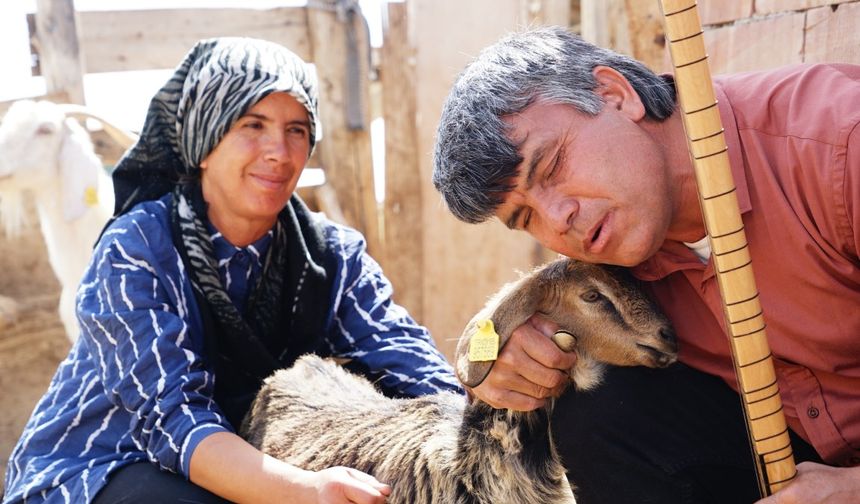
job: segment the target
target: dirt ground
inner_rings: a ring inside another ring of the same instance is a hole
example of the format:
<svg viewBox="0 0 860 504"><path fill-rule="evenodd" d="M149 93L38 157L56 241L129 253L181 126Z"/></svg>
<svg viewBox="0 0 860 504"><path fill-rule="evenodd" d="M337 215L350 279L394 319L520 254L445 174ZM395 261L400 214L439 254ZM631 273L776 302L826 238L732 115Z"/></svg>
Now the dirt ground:
<svg viewBox="0 0 860 504"><path fill-rule="evenodd" d="M59 285L47 261L47 254L37 222L31 222L21 236L13 240L6 237L0 229L0 295L13 299L18 307L17 322L0 326L0 482L4 481L7 460L33 408L46 389L58 364L65 356L70 346L57 313L59 297Z"/></svg>

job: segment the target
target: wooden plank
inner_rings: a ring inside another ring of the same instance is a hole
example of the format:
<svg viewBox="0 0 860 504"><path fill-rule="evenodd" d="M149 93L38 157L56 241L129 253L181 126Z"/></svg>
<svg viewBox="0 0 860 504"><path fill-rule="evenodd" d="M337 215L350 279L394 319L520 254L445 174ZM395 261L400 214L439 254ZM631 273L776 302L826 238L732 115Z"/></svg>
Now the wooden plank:
<svg viewBox="0 0 860 504"><path fill-rule="evenodd" d="M836 5L848 2L855 2L858 0L756 0L754 7L754 14L770 14L774 13L807 10L812 8L830 5Z"/></svg>
<svg viewBox="0 0 860 504"><path fill-rule="evenodd" d="M416 320L423 320L424 230L417 223L421 221L423 206L422 194L420 190L422 183L417 146L415 76L415 50L408 40L407 3L388 3L388 23L384 30L380 66L380 77L382 85L382 107L385 124L385 161L384 240L386 252L382 265L387 277L393 282L395 301L404 306Z"/></svg>
<svg viewBox="0 0 860 504"><path fill-rule="evenodd" d="M555 25L570 27L572 18L571 12L572 6L571 0L521 0L522 20L518 23L522 26Z"/></svg>
<svg viewBox="0 0 860 504"><path fill-rule="evenodd" d="M637 59L653 70L664 71L672 67L666 56L662 16L658 2L643 2L639 0L582 0L582 37L601 47L605 47Z"/></svg>
<svg viewBox="0 0 860 504"><path fill-rule="evenodd" d="M82 11L78 12L80 47L86 56L85 73L174 68L198 40L219 36L242 36L265 39L285 46L307 61L311 60L310 44L307 29L307 11L303 6L267 9L242 9L238 8L137 10L117 11Z"/></svg>
<svg viewBox="0 0 860 504"><path fill-rule="evenodd" d="M753 0L704 0L698 2L699 11L702 25L704 26L727 23L733 21L750 17L753 13Z"/></svg>
<svg viewBox="0 0 860 504"><path fill-rule="evenodd" d="M466 224L456 220L440 201L440 196L431 183L433 146L441 108L455 78L479 51L505 34L520 27L521 4L516 0L408 0L410 39L415 46L415 62L416 121L421 185L419 189L423 207L421 219L411 224L424 229L423 248L423 318L419 320L429 328L441 350L450 360L460 334L468 321L484 304L488 296L500 288L502 284L518 277L517 272L531 269L535 263L536 243L528 235L512 232L496 220L480 225Z"/></svg>
<svg viewBox="0 0 860 504"><path fill-rule="evenodd" d="M633 53L628 28L625 0L581 0L581 35L586 40L601 47L612 49L618 52L632 56Z"/></svg>
<svg viewBox="0 0 860 504"><path fill-rule="evenodd" d="M41 67L46 83L46 89L49 94L63 92L67 93L71 103L84 104L82 53L79 44L73 0L36 0L38 14L36 22L39 34L37 42L41 55Z"/></svg>
<svg viewBox="0 0 860 504"><path fill-rule="evenodd" d="M731 73L772 68L789 64L802 62L805 14L801 12L762 18L705 31L705 43L709 58L709 64L712 74Z"/></svg>
<svg viewBox="0 0 860 504"><path fill-rule="evenodd" d="M658 72L671 70L671 63L668 59L668 52L666 48L665 33L662 13L660 9L660 3L656 1L625 0L625 12L627 20L627 30L629 34L630 54L649 68Z"/></svg>
<svg viewBox="0 0 860 504"><path fill-rule="evenodd" d="M35 101L44 100L50 101L56 103L69 103L69 95L65 92L58 92L56 93L51 93L43 95L25 96L13 100L5 101L0 101L0 117L2 117L13 103L20 100L31 100Z"/></svg>
<svg viewBox="0 0 860 504"><path fill-rule="evenodd" d="M340 206L347 221L364 234L371 254L381 253L379 234L379 214L374 192L368 105L369 45L362 18L355 16L354 23L355 42L358 52L352 63L357 65L357 75L350 76L347 69L350 64L348 27L345 20L340 20L335 10L336 0L322 0L314 3L315 7L308 9L308 31L313 60L320 62L317 68L320 86L320 107L324 138L320 146L319 157L325 170L328 183L335 189ZM350 86L355 86L354 93L360 100L359 106L362 117L360 128L351 127L347 115L348 108L357 104L350 102Z"/></svg>
<svg viewBox="0 0 860 504"><path fill-rule="evenodd" d="M857 29L860 24L860 2L842 5L834 11L830 6L810 10L807 14L806 25L806 40L803 61L808 62L840 62L860 64L860 33Z"/></svg>

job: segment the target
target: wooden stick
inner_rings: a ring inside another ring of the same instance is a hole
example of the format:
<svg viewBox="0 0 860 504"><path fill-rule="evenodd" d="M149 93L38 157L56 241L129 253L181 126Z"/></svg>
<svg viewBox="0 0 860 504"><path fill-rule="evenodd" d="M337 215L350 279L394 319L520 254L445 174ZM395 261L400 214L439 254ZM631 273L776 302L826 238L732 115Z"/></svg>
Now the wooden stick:
<svg viewBox="0 0 860 504"><path fill-rule="evenodd" d="M726 144L703 41L703 32L695 0L660 0L666 27L666 35L675 71L675 80L689 147L694 166L702 211L711 246L735 368L762 495L770 495L789 483L797 474L770 349L766 337L765 326L738 204Z"/></svg>

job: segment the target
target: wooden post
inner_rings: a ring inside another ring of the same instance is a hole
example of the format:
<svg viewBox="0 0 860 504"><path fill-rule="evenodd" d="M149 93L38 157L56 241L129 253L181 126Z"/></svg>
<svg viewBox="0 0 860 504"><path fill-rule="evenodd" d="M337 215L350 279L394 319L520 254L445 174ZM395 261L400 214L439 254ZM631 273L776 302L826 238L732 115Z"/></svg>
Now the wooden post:
<svg viewBox="0 0 860 504"><path fill-rule="evenodd" d="M37 0L37 14L36 21L41 59L40 64L46 83L47 93L67 93L70 103L85 104L83 85L83 65L77 32L73 0Z"/></svg>
<svg viewBox="0 0 860 504"><path fill-rule="evenodd" d="M583 38L599 46L609 48L637 59L653 70L657 72L670 69L670 65L665 52L665 39L662 18L658 3L639 0L582 0L581 22Z"/></svg>
<svg viewBox="0 0 860 504"><path fill-rule="evenodd" d="M539 248L531 237L523 233L513 233L496 219L480 225L466 224L456 220L445 206L431 182L433 146L442 106L456 76L481 50L509 32L522 28L538 18L543 22L565 25L570 14L547 4L532 9L522 0L408 0L408 37L415 63L409 71L414 74L413 88L415 109L414 119L418 173L413 191L403 185L400 198L412 197L420 199L421 211L399 216L404 221L396 226L413 226L421 229L421 252L417 257L403 258L404 264L412 263L420 272L413 275L421 286L421 294L413 298L422 302L419 321L429 328L437 344L449 359L453 357L457 340L469 319L481 308L489 296L505 283L516 279L519 271L528 271L536 265ZM388 249L392 255L407 244L387 242ZM388 159L386 172L402 169ZM386 226L392 226L392 212L386 214Z"/></svg>
<svg viewBox="0 0 860 504"><path fill-rule="evenodd" d="M327 183L334 187L347 222L364 233L371 255L382 254L379 232L379 216L374 191L368 106L369 100L368 74L369 70L369 45L363 19L360 15L351 16L339 15L337 5L345 3L337 0L319 0L308 8L308 27L313 57L320 82L320 108L324 135L319 154L326 176ZM347 112L354 104L347 103L351 96L361 98L361 125L351 124ZM354 43L357 51L352 62L349 55L350 28L355 35ZM350 76L347 70L350 65L357 65L358 74Z"/></svg>
<svg viewBox="0 0 860 504"><path fill-rule="evenodd" d="M424 230L421 225L423 206L421 171L419 164L416 118L415 52L408 35L407 3L388 3L388 24L385 28L382 48L380 74L383 91L382 96L382 106L385 125L385 162L384 240L387 252L383 264L384 270L393 283L395 301L404 306L416 320L423 320Z"/></svg>
<svg viewBox="0 0 860 504"><path fill-rule="evenodd" d="M267 9L237 8L213 9L196 9L192 8L102 11L82 11L75 14L80 51L84 56L84 73L113 72L175 68L195 43L201 39L223 36L250 36L281 44L306 61L311 61L310 43L307 28L306 7L280 7ZM39 37L40 30L34 29L35 37Z"/></svg>

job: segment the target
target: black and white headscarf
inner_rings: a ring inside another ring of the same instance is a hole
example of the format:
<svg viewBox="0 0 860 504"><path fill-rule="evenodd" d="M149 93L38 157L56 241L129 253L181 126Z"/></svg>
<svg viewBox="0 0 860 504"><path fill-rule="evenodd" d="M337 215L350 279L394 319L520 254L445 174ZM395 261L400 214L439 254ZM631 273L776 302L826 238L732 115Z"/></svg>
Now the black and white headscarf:
<svg viewBox="0 0 860 504"><path fill-rule="evenodd" d="M124 213L138 202L155 199L172 190L181 177L198 177L200 163L218 143L233 123L255 104L272 92L287 92L304 106L309 115L311 152L323 135L319 119L317 81L314 69L286 48L270 42L246 38L217 38L198 42L176 69L174 74L152 99L140 138L119 162L113 175L116 198L115 215Z"/></svg>
<svg viewBox="0 0 860 504"><path fill-rule="evenodd" d="M292 363L300 354L319 350L323 324L329 310L333 259L315 217L295 194L279 216L261 274L243 314L234 306L221 283L207 225L207 206L200 187L200 164L234 124L251 107L272 92L287 92L306 108L309 117L311 151L321 136L315 73L299 57L277 44L248 38L219 38L199 42L188 54L162 89L153 97L139 141L120 160L113 175L117 217L142 201L156 199L172 191L171 216L172 238L190 275L204 324L206 353L216 374L215 399L233 425L238 426L262 380L278 368Z"/></svg>

